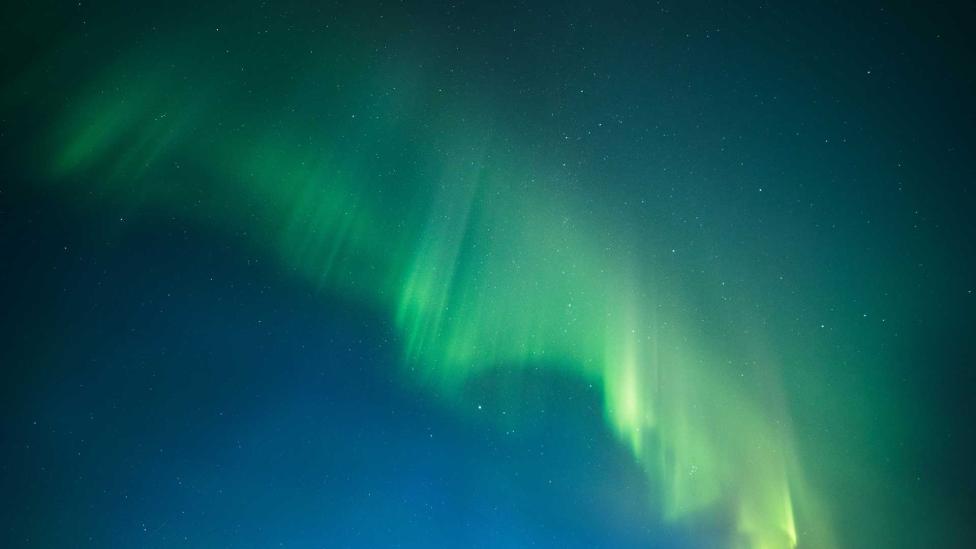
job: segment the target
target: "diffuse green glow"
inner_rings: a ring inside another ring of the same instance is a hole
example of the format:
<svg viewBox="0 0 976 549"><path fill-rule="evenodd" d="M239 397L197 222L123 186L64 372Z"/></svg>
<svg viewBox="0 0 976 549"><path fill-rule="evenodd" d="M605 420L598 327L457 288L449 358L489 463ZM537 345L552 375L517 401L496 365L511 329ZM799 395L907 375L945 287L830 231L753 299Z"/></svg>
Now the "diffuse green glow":
<svg viewBox="0 0 976 549"><path fill-rule="evenodd" d="M403 337L405 370L438 397L462 406L465 386L492 368L548 367L566 369L603 389L606 421L651 478L666 517L678 521L718 509L732 514L736 531L729 545L760 548L794 547L799 541L824 548L833 544L817 496L806 486L792 443L785 411L758 385L738 378L712 344L695 331L695 317L681 306L680 292L637 272L631 264L635 242L561 195L540 190L558 188L558 173L546 171L545 160L529 160L501 144L498 128L449 116L425 129L404 130L396 114L403 106L373 105L372 118L359 125L349 120L307 124L329 106L310 108L306 118L289 117L284 106L278 123L241 125L219 97L220 86L199 73L188 79L208 93L160 92L169 77L157 70L135 76L121 69L97 79L87 97L69 108L53 160L53 174L59 182L99 173L105 187L94 194L149 207L165 208L231 232L248 232L255 244L316 287L359 299L390 313ZM183 169L206 173L210 185L201 189L182 183ZM431 99L419 98L412 108L431 109Z"/></svg>

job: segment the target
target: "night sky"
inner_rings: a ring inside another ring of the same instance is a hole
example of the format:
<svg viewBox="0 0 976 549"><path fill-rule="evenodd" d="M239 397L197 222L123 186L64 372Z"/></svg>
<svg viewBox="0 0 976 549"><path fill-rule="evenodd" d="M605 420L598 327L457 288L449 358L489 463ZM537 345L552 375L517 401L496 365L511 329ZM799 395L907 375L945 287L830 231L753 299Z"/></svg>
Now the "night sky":
<svg viewBox="0 0 976 549"><path fill-rule="evenodd" d="M13 2L0 8L0 488L0 547L359 547L961 548L974 547L976 338L976 8L972 4L641 2L176 2L149 5L133 2Z"/></svg>

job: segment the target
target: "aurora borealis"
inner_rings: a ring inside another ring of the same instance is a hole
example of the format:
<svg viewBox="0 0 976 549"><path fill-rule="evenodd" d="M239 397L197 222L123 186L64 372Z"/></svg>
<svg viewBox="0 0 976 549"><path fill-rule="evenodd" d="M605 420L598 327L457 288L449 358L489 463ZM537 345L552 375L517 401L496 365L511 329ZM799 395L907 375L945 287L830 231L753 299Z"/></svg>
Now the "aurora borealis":
<svg viewBox="0 0 976 549"><path fill-rule="evenodd" d="M375 3L43 4L4 7L2 116L4 256L4 488L14 505L3 513L3 547L377 547L966 547L972 543L972 374L974 362L973 93L971 6L927 8L872 3L791 7L763 4Z"/></svg>

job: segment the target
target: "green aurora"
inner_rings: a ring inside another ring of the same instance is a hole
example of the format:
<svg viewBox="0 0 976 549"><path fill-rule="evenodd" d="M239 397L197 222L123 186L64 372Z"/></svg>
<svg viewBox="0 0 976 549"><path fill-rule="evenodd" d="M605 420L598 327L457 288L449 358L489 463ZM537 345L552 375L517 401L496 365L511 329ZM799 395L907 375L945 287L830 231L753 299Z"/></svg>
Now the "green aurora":
<svg viewBox="0 0 976 549"><path fill-rule="evenodd" d="M357 297L394 314L403 338L406 367L431 389L431 395L465 405L464 386L490 367L565 367L603 388L606 420L661 488L660 496L667 516L675 520L723 504L735 515L738 545L760 548L796 546L795 505L807 513L805 532L826 547L830 532L800 471L781 406L763 395L763 387L741 381L694 331L692 318L681 318L682 301L674 289L656 287L653 268L643 277L629 266L637 252L624 235L602 234L613 220L589 219L555 193L537 193L535 187L555 187L558 175L542 161L519 158L516 146L498 147L500 130L476 120L451 124L461 116L450 116L433 133L449 136L449 144L415 135L384 121L403 116L402 105L365 104L371 119L348 147L331 139L328 130L301 124L302 116L283 114L275 126L240 130L230 142L197 142L184 128L220 106L218 99L193 106L189 91L175 93L168 85L176 76L114 69L97 81L66 117L64 142L55 151L53 166L57 182L92 168L109 175L103 193L132 207L194 209L227 230L247 230L260 247L321 289ZM154 173L156 164L216 165L208 197L201 199ZM374 148L427 159L421 169L393 164L378 174L369 167ZM186 80L211 91L220 87L196 76ZM380 91L354 90L355 95L377 95ZM370 143L373 136L395 136Z"/></svg>
<svg viewBox="0 0 976 549"><path fill-rule="evenodd" d="M489 86L457 82L460 77L437 62L438 43L394 32L398 23L387 21L366 32L359 26L290 23L290 37L268 40L253 31L264 24L255 14L220 27L220 12L191 23L173 22L145 38L109 31L94 46L73 44L70 34L61 48L44 53L43 70L25 70L4 89L3 108L42 109L48 114L31 162L45 190L84 210L112 212L125 220L154 216L180 218L247 242L256 257L275 261L284 272L322 292L379 312L395 323L402 348L402 379L461 415L472 414L488 399L507 401L513 416L498 421L532 422L532 409L519 409L519 371L569 373L602 393L605 422L647 475L647 489L667 520L692 528L717 516L729 522L728 546L745 548L834 547L851 534L835 531L841 508L884 506L883 495L863 494L856 504L836 489L850 473L831 473L838 445L849 444L852 470L867 471L855 436L801 430L793 421L795 410L815 410L830 384L810 379L807 390L796 387L823 360L873 366L889 360L885 353L853 353L840 324L830 337L819 319L785 320L834 291L800 283L770 290L769 283L791 273L732 265L736 259L686 251L688 235L714 250L739 241L751 253L762 245L744 241L762 227L725 235L703 232L652 215L637 223L599 163L574 162L582 147L564 130L512 116ZM865 416L896 419L907 414L890 396L873 399ZM53 71L70 92L25 100L23 90L46 88ZM648 175L648 185L670 188L685 175ZM591 128L608 132L624 122L608 117ZM495 372L506 372L510 383L495 386L485 381ZM836 419L845 413L828 407L819 417Z"/></svg>

